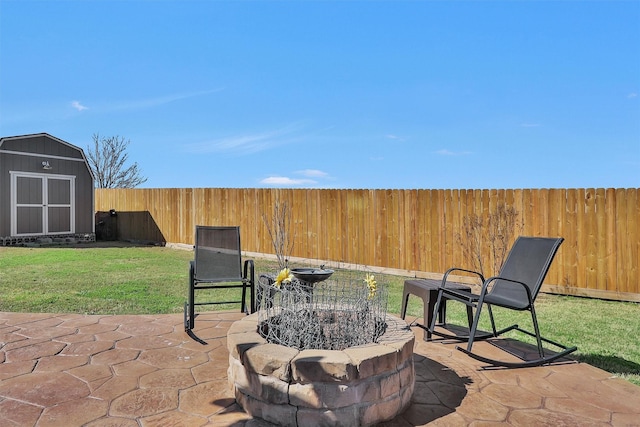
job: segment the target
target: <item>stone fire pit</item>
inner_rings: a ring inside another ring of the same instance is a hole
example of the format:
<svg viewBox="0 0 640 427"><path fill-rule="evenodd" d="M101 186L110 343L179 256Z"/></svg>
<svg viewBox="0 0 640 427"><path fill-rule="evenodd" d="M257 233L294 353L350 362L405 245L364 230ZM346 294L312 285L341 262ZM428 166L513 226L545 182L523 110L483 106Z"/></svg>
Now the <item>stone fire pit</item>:
<svg viewBox="0 0 640 427"><path fill-rule="evenodd" d="M387 328L375 343L360 345L339 350L297 349L267 342L258 332L259 314L255 313L234 323L227 334L227 344L229 352L228 380L238 403L251 415L279 425L288 426L317 425L352 426L367 426L395 418L409 405L413 393L415 376L413 360L414 335L403 320L390 315L386 316Z"/></svg>

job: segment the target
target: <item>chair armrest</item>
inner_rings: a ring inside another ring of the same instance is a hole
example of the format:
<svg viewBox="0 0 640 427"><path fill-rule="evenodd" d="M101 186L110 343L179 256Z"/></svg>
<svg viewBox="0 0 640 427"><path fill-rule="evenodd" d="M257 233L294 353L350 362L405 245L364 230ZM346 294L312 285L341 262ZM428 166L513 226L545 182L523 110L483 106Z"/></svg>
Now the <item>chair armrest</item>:
<svg viewBox="0 0 640 427"><path fill-rule="evenodd" d="M478 276L482 283L486 282L485 281L484 276L479 272L478 272L471 270L454 267L449 269L448 269L443 276L441 287L445 289L448 277L451 273L456 271L469 273Z"/></svg>
<svg viewBox="0 0 640 427"><path fill-rule="evenodd" d="M255 282L255 274L254 261L252 260L245 260L244 263L243 275L245 280L249 279L252 284Z"/></svg>
<svg viewBox="0 0 640 427"><path fill-rule="evenodd" d="M488 288L489 284L497 280L501 280L505 281L519 285L523 287L526 293L528 301L531 306L533 303L530 289L525 283L503 277L498 276L494 276L489 278L484 282L481 294L482 293L486 293L486 289Z"/></svg>

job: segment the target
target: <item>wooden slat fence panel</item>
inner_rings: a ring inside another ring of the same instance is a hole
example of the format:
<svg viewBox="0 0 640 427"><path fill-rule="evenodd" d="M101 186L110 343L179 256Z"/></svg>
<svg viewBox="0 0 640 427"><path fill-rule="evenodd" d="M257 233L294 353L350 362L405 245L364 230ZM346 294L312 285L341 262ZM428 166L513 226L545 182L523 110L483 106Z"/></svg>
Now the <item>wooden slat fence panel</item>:
<svg viewBox="0 0 640 427"><path fill-rule="evenodd" d="M596 289L606 291L607 275L607 247L609 242L607 242L606 215L604 216L606 199L605 198L605 189L600 188L595 190L595 226L596 230L595 235L596 249L595 262L595 266L594 270L596 282ZM606 274L601 274L600 272L604 272Z"/></svg>
<svg viewBox="0 0 640 427"><path fill-rule="evenodd" d="M243 249L250 252L275 253L262 216L271 219L275 202L287 201L292 213L291 231L295 237L292 256L296 257L404 270L422 275L441 274L451 266L471 266L460 244L465 222L469 216L478 215L485 220L500 207L514 207L522 227L516 234L538 236L561 236L565 238L547 278L546 291L624 300L640 301L640 206L639 189L538 189L496 190L390 190L274 189L172 188L168 189L96 189L95 211L115 210L122 213L118 218L118 231L120 239L151 240L193 245L195 225L240 225ZM487 249L482 255L484 266L493 266L492 253Z"/></svg>
<svg viewBox="0 0 640 427"><path fill-rule="evenodd" d="M586 287L590 289L597 289L597 272L596 268L597 260L597 229L595 221L596 211L596 205L595 190L591 188L586 190L585 199L585 216L584 221L586 242L583 252L586 259L585 263L586 267Z"/></svg>
<svg viewBox="0 0 640 427"><path fill-rule="evenodd" d="M565 239L562 250L559 255L564 268L564 273L562 281L558 284L571 287L572 279L575 284L577 280L578 260L577 256L578 252L577 232L578 218L577 208L578 210L577 191L567 190L565 198L565 220L561 227L562 235Z"/></svg>
<svg viewBox="0 0 640 427"><path fill-rule="evenodd" d="M545 233L551 236L561 236L561 228L565 211L564 206L564 200L565 198L562 190L552 189L549 192L547 215L548 219L548 231ZM562 262L554 262L547 276L546 281L549 283L561 283L563 274L563 266Z"/></svg>

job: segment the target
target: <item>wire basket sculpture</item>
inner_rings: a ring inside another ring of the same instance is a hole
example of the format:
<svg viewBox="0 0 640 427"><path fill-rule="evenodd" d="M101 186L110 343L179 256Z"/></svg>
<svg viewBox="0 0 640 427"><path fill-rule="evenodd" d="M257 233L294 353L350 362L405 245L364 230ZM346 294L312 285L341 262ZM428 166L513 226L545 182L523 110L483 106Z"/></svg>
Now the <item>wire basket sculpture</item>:
<svg viewBox="0 0 640 427"><path fill-rule="evenodd" d="M278 288L273 275L261 275L258 281L258 294L259 332L268 342L283 345L300 350L309 349L342 350L349 347L375 342L384 333L386 326L387 300L387 286L378 285L373 293L362 278L351 277L327 280L315 283L304 282L294 278L290 283L282 283Z"/></svg>

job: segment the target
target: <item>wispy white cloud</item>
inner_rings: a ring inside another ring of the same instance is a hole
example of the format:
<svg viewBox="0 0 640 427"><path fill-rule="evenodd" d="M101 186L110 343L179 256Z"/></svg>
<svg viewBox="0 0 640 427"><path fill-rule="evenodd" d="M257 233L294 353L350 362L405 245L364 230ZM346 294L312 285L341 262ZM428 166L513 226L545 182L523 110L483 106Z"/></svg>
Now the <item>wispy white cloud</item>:
<svg viewBox="0 0 640 427"><path fill-rule="evenodd" d="M294 132L298 130L299 126L294 123L275 130L258 133L239 135L205 141L200 143L188 144L184 146L187 152L204 154L206 153L225 152L243 155L259 152L295 141Z"/></svg>
<svg viewBox="0 0 640 427"><path fill-rule="evenodd" d="M132 100L128 100L115 103L105 109L109 110L137 110L157 107L177 101L206 95L224 90L224 88L218 88L209 90L190 92L185 92L159 96Z"/></svg>
<svg viewBox="0 0 640 427"><path fill-rule="evenodd" d="M627 94L627 98L634 98L638 97L638 93L634 92Z"/></svg>
<svg viewBox="0 0 640 427"><path fill-rule="evenodd" d="M536 127L540 127L541 125L537 123L523 123L522 122L521 127L529 128Z"/></svg>
<svg viewBox="0 0 640 427"><path fill-rule="evenodd" d="M446 156L459 156L468 155L472 153L468 151L457 151L459 152L449 150L447 149L440 149L435 152L436 154Z"/></svg>
<svg viewBox="0 0 640 427"><path fill-rule="evenodd" d="M303 170L299 170L292 173L302 176L302 178L294 178L285 176L275 175L270 176L261 180L260 179L260 184L266 185L283 186L288 186L292 187L299 186L313 186L319 183L317 179L322 180L330 179L330 175L326 172L316 169L307 169Z"/></svg>
<svg viewBox="0 0 640 427"><path fill-rule="evenodd" d="M399 141L399 142L404 141L404 138L398 136L393 134L388 134L387 133L386 138L394 140Z"/></svg>
<svg viewBox="0 0 640 427"><path fill-rule="evenodd" d="M71 106L78 111L83 111L88 109L89 108L80 103L80 101L75 100L71 102Z"/></svg>
<svg viewBox="0 0 640 427"><path fill-rule="evenodd" d="M232 152L241 152L245 154L253 153L265 150L269 147L269 141L274 135L270 133L262 134L244 135L212 140L196 144L190 144L186 146L187 151L195 153Z"/></svg>
<svg viewBox="0 0 640 427"><path fill-rule="evenodd" d="M265 185L288 186L314 185L318 182L310 179L296 179L288 177L278 176L271 176L261 180L260 183Z"/></svg>
<svg viewBox="0 0 640 427"><path fill-rule="evenodd" d="M303 170L297 171L294 173L308 177L323 178L328 177L329 174L323 171L315 169L307 169Z"/></svg>

